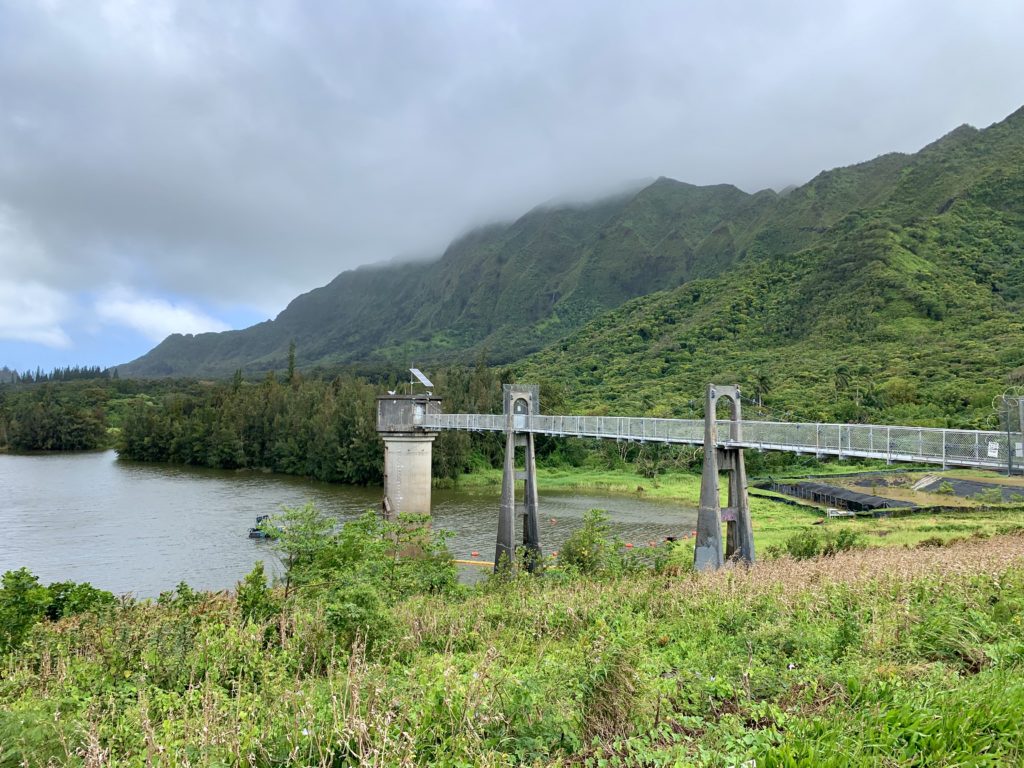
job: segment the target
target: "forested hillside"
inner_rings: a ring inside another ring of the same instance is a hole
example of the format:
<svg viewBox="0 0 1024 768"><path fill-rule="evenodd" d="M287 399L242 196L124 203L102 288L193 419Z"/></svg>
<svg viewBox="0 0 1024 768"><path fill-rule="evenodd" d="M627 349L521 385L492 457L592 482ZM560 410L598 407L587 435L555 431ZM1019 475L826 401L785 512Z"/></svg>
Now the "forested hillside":
<svg viewBox="0 0 1024 768"><path fill-rule="evenodd" d="M786 198L789 213L762 228L746 248L747 257L726 275L641 298L603 316L520 366L526 379L541 373L560 379L577 405L595 410L686 416L707 381L741 382L751 397L765 400L765 413L775 417L825 418L961 425L995 425L991 397L1012 383L1024 383L1024 115L1024 109L985 131L962 127L910 158L886 157L864 166L821 175ZM871 200L841 216L823 214L837 198ZM819 240L799 240L813 211L822 223Z"/></svg>

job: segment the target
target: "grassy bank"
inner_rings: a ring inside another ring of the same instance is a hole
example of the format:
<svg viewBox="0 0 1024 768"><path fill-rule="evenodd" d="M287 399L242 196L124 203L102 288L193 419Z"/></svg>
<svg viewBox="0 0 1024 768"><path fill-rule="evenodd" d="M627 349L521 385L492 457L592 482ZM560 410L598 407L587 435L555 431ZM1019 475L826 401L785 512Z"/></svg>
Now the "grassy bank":
<svg viewBox="0 0 1024 768"><path fill-rule="evenodd" d="M538 486L541 491L558 492L583 491L638 496L649 498L676 500L693 505L699 496L700 475L680 472L660 475L653 479L644 478L631 468L618 470L603 470L588 468L542 468L538 469ZM490 492L501 486L503 470L487 468L459 477L458 486L461 490Z"/></svg>
<svg viewBox="0 0 1024 768"><path fill-rule="evenodd" d="M1005 536L894 554L866 549L808 562L780 559L755 568L700 575L672 571L518 578L473 589L412 593L365 616L366 628L354 634L338 632L338 612L358 613L358 599L339 605L336 593L290 598L262 617L251 610L253 600L179 592L153 604L125 603L109 610L40 625L0 666L0 765L153 766L527 765L874 766L1013 765L1024 761L1024 733L1018 726L1024 703L1024 536Z"/></svg>
<svg viewBox="0 0 1024 768"><path fill-rule="evenodd" d="M696 505L700 493L700 472L671 472L660 474L653 478L642 477L631 465L618 469L598 469L590 467L538 467L538 485L540 490L557 492L584 491L629 495L639 495L649 498L675 500ZM809 459L805 466L790 467L787 471L774 473L777 478L789 477L839 475L847 473L893 470L883 462L863 462L853 463L831 462L820 463ZM489 491L500 486L502 481L502 469L482 468L458 478L458 488L469 491ZM757 473L748 472L753 479Z"/></svg>

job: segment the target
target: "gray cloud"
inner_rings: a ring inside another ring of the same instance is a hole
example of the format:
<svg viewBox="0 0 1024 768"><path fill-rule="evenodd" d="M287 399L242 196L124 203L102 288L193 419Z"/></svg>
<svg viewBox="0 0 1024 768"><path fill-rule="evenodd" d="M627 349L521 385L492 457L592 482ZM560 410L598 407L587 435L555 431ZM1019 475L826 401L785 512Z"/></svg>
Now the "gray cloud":
<svg viewBox="0 0 1024 768"><path fill-rule="evenodd" d="M118 0L0 0L0 284L0 297L26 284L54 301L44 327L30 332L59 341L60 295L122 291L172 323L178 308L156 304L171 295L212 307L246 304L273 314L290 298L356 265L402 255L431 255L469 225L516 214L551 197L592 198L631 179L665 175L697 183L730 182L749 190L804 181L823 168L860 161L890 150L912 151L965 121L986 126L1024 103L1023 5L1016 0L980 3L855 0L840 3L662 2L341 2Z"/></svg>

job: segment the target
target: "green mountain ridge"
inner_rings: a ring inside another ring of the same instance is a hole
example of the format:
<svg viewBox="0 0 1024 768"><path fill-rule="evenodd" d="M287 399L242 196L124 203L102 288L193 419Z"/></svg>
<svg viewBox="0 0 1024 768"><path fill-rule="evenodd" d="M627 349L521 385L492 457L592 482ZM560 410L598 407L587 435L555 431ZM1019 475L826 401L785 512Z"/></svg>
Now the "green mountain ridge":
<svg viewBox="0 0 1024 768"><path fill-rule="evenodd" d="M512 361L565 334L601 312L635 296L698 276L714 275L730 265L736 256L715 231L731 220L745 226L775 194L749 195L732 186L698 187L661 178L638 192L580 206L565 205L535 208L511 224L484 226L454 241L437 261L361 267L341 274L329 284L296 298L277 318L240 331L192 336L172 335L146 355L120 369L126 375L226 375L238 368L253 372L284 366L291 341L297 344L299 364L334 365L366 360L423 361L469 359L485 348L496 362Z"/></svg>
<svg viewBox="0 0 1024 768"><path fill-rule="evenodd" d="M723 275L633 300L597 319L519 366L520 375L559 382L576 405L595 412L652 413L668 416L692 415L692 404L708 381L741 382L752 395L767 395L765 417L887 421L955 426L996 425L991 397L1024 377L1024 109L1001 122L982 131L963 126L913 155L887 155L863 165L824 173L785 198L794 205L756 232L741 263ZM837 216L835 199L866 201ZM818 238L806 237L809 219L825 222Z"/></svg>
<svg viewBox="0 0 1024 768"><path fill-rule="evenodd" d="M827 171L782 195L767 190L750 195L730 185L698 187L662 177L638 191L589 204L539 206L510 224L485 226L456 239L438 260L358 268L294 300L277 318L241 331L169 337L148 354L120 369L122 375L227 375L239 368L252 373L286 366L289 343L296 342L299 365L338 366L351 363L464 362L486 350L491 363L519 363L521 375L562 380L571 399L587 407L667 412L670 393L699 391L699 381L772 379L775 398L788 405L792 391L808 392L853 419L883 407L909 417L922 393L946 399L939 411L916 416L936 420L1004 379L1024 362L1019 315L1024 291L1024 108L983 131L963 125L914 154L889 153L866 162ZM933 391L936 364L970 390ZM904 378L919 394L892 394ZM924 361L913 362L925 350L934 353Z"/></svg>

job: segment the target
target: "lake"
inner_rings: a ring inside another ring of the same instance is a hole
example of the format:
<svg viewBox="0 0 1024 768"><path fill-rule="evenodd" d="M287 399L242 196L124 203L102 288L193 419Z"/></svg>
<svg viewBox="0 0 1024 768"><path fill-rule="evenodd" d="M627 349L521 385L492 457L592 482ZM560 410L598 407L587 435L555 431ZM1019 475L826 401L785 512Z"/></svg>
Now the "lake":
<svg viewBox="0 0 1024 768"><path fill-rule="evenodd" d="M261 559L272 573L280 570L271 544L246 538L258 514L270 514L311 501L322 511L344 521L379 505L383 489L329 484L288 476L247 471L229 471L121 461L111 452L44 455L0 455L0 572L26 566L45 583L64 580L85 581L114 592L152 598L183 580L195 588L216 590L230 588ZM546 554L558 548L591 508L606 509L618 536L639 546L695 528L696 510L676 503L622 496L541 492L541 541ZM493 560L500 487L479 491L433 490L433 526L453 532L447 544L454 557L469 559L475 550L482 560ZM488 570L467 565L474 573Z"/></svg>

